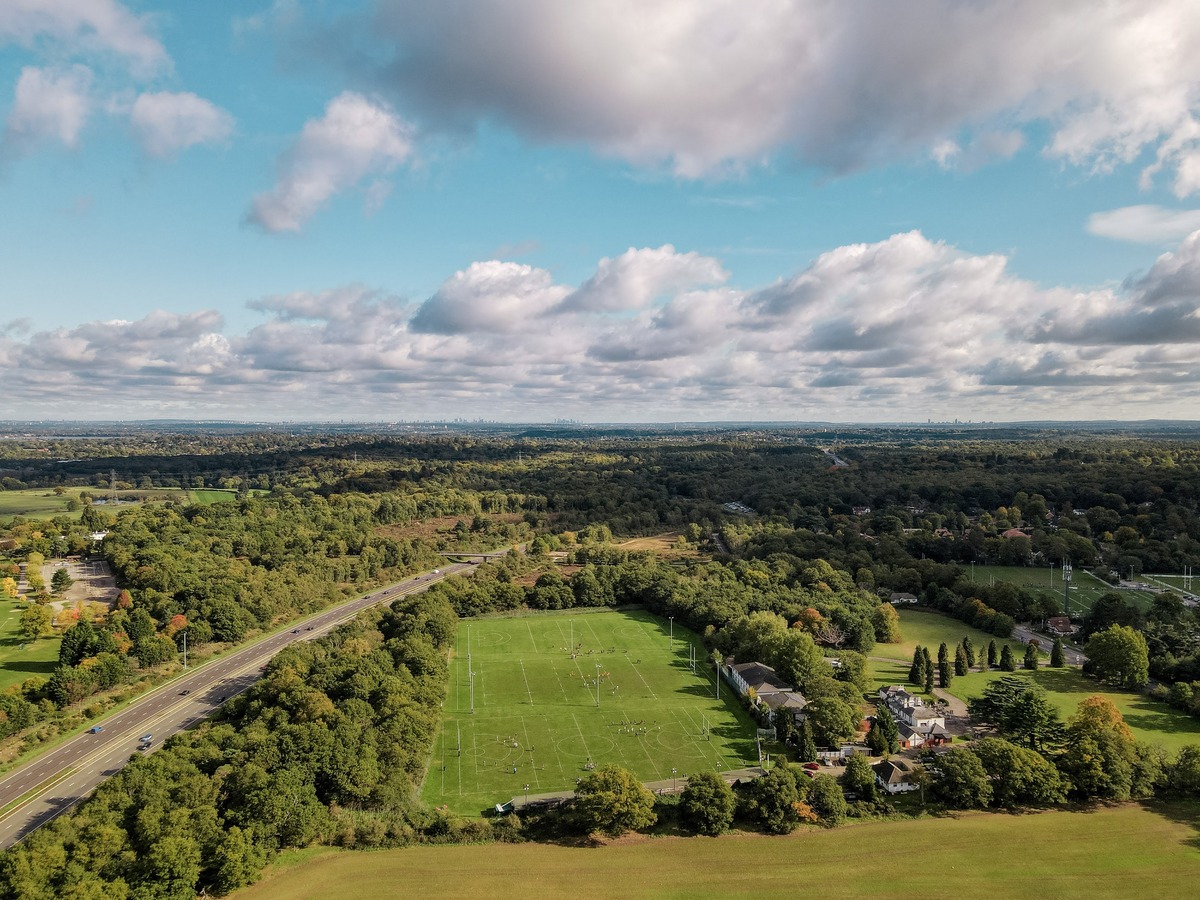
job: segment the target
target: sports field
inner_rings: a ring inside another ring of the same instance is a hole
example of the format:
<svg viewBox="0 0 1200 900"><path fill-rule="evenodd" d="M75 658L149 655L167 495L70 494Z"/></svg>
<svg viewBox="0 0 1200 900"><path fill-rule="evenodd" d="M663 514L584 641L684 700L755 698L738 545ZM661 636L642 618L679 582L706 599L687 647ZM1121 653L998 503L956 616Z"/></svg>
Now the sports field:
<svg viewBox="0 0 1200 900"><path fill-rule="evenodd" d="M734 769L757 763L754 726L722 683L720 700L715 698L713 675L699 638L681 627L667 622L642 611L574 611L471 620L460 623L442 724L422 793L426 803L470 815L526 795L571 791L592 765L614 763L631 770L643 781L671 781L673 767L678 776L701 770ZM690 662L689 647L696 647L695 673Z"/></svg>
<svg viewBox="0 0 1200 900"><path fill-rule="evenodd" d="M978 584L989 585L998 582L1007 582L1034 593L1042 593L1061 605L1063 597L1062 575L1060 568L1038 567L975 566L963 565L964 572ZM1072 578L1070 592L1070 611L1072 615L1082 615L1088 612L1099 597L1118 589L1105 583L1082 568L1076 567ZM1120 590L1121 597L1145 609L1153 602L1153 595L1147 592L1130 590Z"/></svg>

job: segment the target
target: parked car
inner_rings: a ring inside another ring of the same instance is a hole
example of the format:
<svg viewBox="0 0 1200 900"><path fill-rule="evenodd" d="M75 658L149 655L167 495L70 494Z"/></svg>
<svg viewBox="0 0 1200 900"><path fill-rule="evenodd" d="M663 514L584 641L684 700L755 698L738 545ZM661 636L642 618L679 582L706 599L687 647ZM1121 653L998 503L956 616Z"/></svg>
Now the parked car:
<svg viewBox="0 0 1200 900"><path fill-rule="evenodd" d="M803 767L804 769L813 771L817 771L821 768L820 763L810 762L804 764Z"/></svg>

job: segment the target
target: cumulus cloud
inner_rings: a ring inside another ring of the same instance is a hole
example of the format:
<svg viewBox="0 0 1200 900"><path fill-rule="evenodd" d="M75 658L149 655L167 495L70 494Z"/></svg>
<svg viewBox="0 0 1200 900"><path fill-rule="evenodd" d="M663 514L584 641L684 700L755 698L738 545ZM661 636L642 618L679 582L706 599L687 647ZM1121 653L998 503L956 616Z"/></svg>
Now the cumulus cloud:
<svg viewBox="0 0 1200 900"><path fill-rule="evenodd" d="M122 57L139 69L148 72L161 68L169 62L164 46L149 32L147 17L134 15L123 5L115 0L6 0L0 7L0 42L13 41L29 47L41 39L48 38L79 52L106 52Z"/></svg>
<svg viewBox="0 0 1200 900"><path fill-rule="evenodd" d="M265 318L245 334L228 334L216 312L157 312L133 322L104 320L32 335L13 322L0 335L0 378L28 409L77 402L93 416L102 411L262 417L442 418L460 415L533 420L559 416L608 420L731 419L921 420L926 417L1003 418L1179 416L1200 401L1200 232L1120 287L1083 291L1040 286L1013 275L1003 254L974 254L910 231L873 243L834 247L788 277L760 286L731 286L719 260L666 248L637 248L604 260L580 284L561 284L545 269L494 260L476 262L451 276L419 304L365 285L261 297L248 304Z"/></svg>
<svg viewBox="0 0 1200 900"><path fill-rule="evenodd" d="M130 111L130 122L144 151L150 156L158 158L169 158L188 148L202 144L219 143L227 139L232 132L234 123L231 115L208 101L192 93L153 92L140 94L134 102Z"/></svg>
<svg viewBox="0 0 1200 900"><path fill-rule="evenodd" d="M89 115L91 103L89 97L93 77L91 70L81 64L61 69L23 68L16 85L13 103L6 124L3 141L9 151L26 152L45 141L57 142L70 149L77 148L79 136Z"/></svg>
<svg viewBox="0 0 1200 900"><path fill-rule="evenodd" d="M304 223L335 195L354 186L365 179L387 174L409 158L412 151L411 130L389 107L355 92L344 92L330 101L322 117L307 122L295 142L277 161L278 176L274 189L254 198L247 220L268 232L298 231Z"/></svg>
<svg viewBox="0 0 1200 900"><path fill-rule="evenodd" d="M1135 205L1092 214L1087 221L1087 230L1094 235L1135 243L1162 244L1179 240L1192 232L1200 229L1200 209L1168 209L1154 205Z"/></svg>
<svg viewBox="0 0 1200 900"><path fill-rule="evenodd" d="M836 172L929 153L945 164L975 165L1013 155L1032 134L1048 133L1045 154L1100 172L1154 153L1147 177L1166 169L1180 197L1200 190L1200 23L1191 0L1115 0L1098 6L1088 0L979 0L931 0L918 4L881 4L868 0L781 0L757 5L752 16L738 0L691 3L680 0L477 0L466 17L455 4L431 4L410 0L378 0L361 36L343 44L343 63L435 122L454 127L500 118L530 139L580 144L639 165L665 165L687 178L756 164L782 151ZM336 52L337 39L326 39L322 51ZM374 42L376 53L362 53L362 41Z"/></svg>
<svg viewBox="0 0 1200 900"><path fill-rule="evenodd" d="M600 261L596 274L564 301L564 308L596 312L617 312L644 308L655 300L697 286L723 283L729 276L717 260L692 252L680 254L670 244L657 248L631 248L615 259L605 258Z"/></svg>
<svg viewBox="0 0 1200 900"><path fill-rule="evenodd" d="M509 262L489 261L475 263L465 270L456 273L442 285L438 292L423 304L413 318L412 326L415 331L444 334L487 332L513 332L536 326L536 319L562 301L570 289L554 284L549 272L526 265Z"/></svg>

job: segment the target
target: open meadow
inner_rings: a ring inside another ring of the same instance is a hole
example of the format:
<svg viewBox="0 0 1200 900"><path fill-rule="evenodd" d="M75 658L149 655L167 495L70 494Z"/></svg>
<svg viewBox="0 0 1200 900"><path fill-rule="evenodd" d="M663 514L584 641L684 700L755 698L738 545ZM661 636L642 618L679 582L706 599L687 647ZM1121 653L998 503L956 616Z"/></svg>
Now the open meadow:
<svg viewBox="0 0 1200 900"><path fill-rule="evenodd" d="M663 781L695 771L729 770L757 764L754 726L722 683L720 700L715 698L713 675L700 639L681 627L670 623L642 611L575 611L461 621L441 728L422 793L426 803L470 816L515 798L521 803L527 784L530 796L572 790L593 764L618 763L645 782ZM689 647L696 647L695 673L690 663Z"/></svg>
<svg viewBox="0 0 1200 900"><path fill-rule="evenodd" d="M1124 898L1150 892L1165 900L1195 897L1200 871L1199 807L1182 804L1145 806L1128 804L1088 810L1020 814L981 813L848 825L830 830L806 829L785 837L738 834L716 838L630 837L603 848L534 844L430 846L366 853L323 849L284 855L259 884L232 895L240 900L332 900L352 894L359 900L404 897L438 898L483 897L508 889L530 899L572 896L592 898L770 898L818 893L823 898L923 896L934 882L938 895L973 898Z"/></svg>
<svg viewBox="0 0 1200 900"><path fill-rule="evenodd" d="M898 643L877 643L871 652L871 656L904 661L906 674L917 644L928 648L935 663L940 643L945 642L952 655L954 647L965 637L969 637L977 653L986 652L989 641L996 640L998 654L1006 643L1019 662L1025 653L1025 645L1018 640L997 638L943 613L930 610L903 608L899 610L902 642Z"/></svg>
<svg viewBox="0 0 1200 900"><path fill-rule="evenodd" d="M31 643L27 642L20 628L20 615L26 604L22 601L0 599L0 691L12 685L18 685L28 678L35 676L49 677L57 666L61 638L57 636L39 638Z"/></svg>

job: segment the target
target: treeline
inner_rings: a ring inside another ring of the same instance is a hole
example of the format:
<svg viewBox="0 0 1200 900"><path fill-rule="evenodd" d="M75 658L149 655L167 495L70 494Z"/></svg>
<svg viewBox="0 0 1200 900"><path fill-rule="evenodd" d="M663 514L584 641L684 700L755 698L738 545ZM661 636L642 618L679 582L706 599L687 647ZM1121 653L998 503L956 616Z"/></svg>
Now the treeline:
<svg viewBox="0 0 1200 900"><path fill-rule="evenodd" d="M0 857L0 896L29 900L89 897L188 900L202 893L221 895L256 880L264 865L280 849L320 843L359 847L403 845L412 841L482 839L493 835L489 824L459 821L423 808L416 793L438 728L447 679L446 657L458 619L445 600L425 593L397 600L387 610L371 610L325 639L289 646L272 661L263 680L223 709L223 718L172 738L161 752L135 758L75 811L38 830Z"/></svg>

